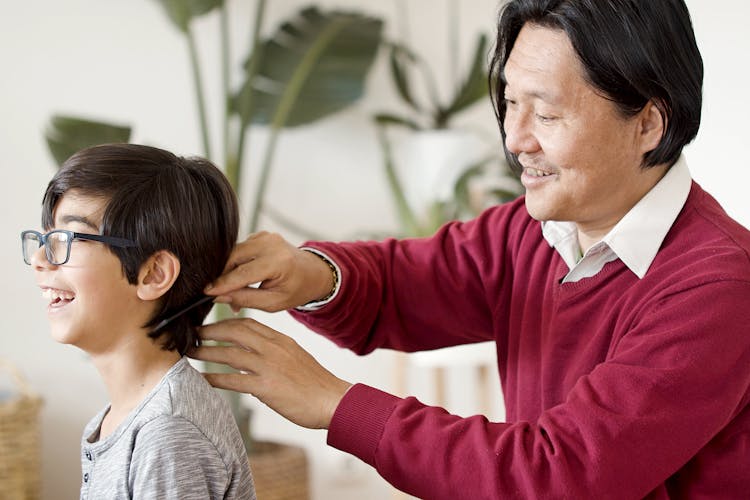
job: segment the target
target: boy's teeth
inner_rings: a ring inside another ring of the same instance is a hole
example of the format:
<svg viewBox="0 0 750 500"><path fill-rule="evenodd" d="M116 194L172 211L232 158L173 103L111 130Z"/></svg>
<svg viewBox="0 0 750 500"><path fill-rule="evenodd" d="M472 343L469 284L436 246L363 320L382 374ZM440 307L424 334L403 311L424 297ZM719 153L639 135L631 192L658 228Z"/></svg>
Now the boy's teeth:
<svg viewBox="0 0 750 500"><path fill-rule="evenodd" d="M56 290L48 288L42 290L42 294L44 298L50 301L67 300L71 300L74 298L74 294L71 292L60 290Z"/></svg>

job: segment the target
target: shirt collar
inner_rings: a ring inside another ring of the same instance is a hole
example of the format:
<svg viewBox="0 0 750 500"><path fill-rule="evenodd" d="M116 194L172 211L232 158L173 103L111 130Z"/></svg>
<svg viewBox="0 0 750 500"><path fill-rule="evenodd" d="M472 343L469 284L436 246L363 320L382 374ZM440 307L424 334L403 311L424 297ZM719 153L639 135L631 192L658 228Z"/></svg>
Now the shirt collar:
<svg viewBox="0 0 750 500"><path fill-rule="evenodd" d="M628 268L640 278L644 277L655 257L663 241L685 203L691 188L692 181L686 160L681 156L665 175L604 237L600 242L607 245ZM545 221L542 225L543 236L551 246L557 250L571 270L581 258L581 251L578 243L575 222Z"/></svg>

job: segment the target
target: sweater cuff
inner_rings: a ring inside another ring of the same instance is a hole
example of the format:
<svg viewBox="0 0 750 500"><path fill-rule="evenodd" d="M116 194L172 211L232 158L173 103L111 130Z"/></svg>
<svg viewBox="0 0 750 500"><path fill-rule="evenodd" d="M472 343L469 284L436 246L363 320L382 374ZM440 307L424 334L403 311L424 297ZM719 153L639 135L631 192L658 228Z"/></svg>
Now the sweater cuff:
<svg viewBox="0 0 750 500"><path fill-rule="evenodd" d="M399 400L397 397L374 388L363 384L357 384L351 387L339 404L333 416L329 427L327 439L328 445L355 456L374 467L377 448L384 431L386 423Z"/></svg>

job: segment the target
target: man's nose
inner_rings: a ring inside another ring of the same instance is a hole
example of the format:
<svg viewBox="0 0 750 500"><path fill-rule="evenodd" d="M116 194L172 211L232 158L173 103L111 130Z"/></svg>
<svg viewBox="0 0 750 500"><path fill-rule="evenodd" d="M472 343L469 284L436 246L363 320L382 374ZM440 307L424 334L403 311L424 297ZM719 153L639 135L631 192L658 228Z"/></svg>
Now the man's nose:
<svg viewBox="0 0 750 500"><path fill-rule="evenodd" d="M515 155L519 155L522 153L531 153L535 152L540 148L539 143L533 132L532 121L530 113L517 110L507 110L503 126L505 133L505 145L508 151Z"/></svg>

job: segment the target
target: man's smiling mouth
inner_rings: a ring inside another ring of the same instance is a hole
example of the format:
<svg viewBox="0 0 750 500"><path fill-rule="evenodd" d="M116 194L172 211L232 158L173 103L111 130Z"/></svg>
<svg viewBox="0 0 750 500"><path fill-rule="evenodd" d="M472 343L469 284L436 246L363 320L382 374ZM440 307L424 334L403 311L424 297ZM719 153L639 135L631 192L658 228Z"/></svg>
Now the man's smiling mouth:
<svg viewBox="0 0 750 500"><path fill-rule="evenodd" d="M548 172L534 168L528 167L524 168L524 172L528 175L532 177L543 177L553 175L551 172Z"/></svg>

